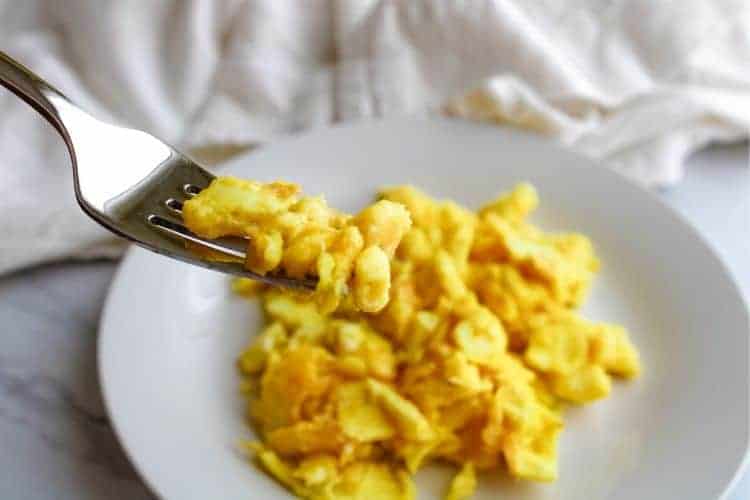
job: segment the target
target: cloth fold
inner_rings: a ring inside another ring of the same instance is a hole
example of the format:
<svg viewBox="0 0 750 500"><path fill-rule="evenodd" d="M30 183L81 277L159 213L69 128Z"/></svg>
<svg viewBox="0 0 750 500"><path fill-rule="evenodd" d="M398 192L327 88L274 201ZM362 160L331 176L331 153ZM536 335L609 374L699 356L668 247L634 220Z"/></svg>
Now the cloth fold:
<svg viewBox="0 0 750 500"><path fill-rule="evenodd" d="M141 128L187 149L225 149L268 142L279 136L323 126L337 121L434 112L525 128L551 137L650 186L678 182L685 157L708 142L746 139L750 125L750 4L742 0L576 0L568 3L545 0L235 0L97 1L0 0L0 49L23 62L97 117ZM2 91L0 101L0 273L50 259L118 254L122 246L79 211L73 198L72 177L62 144L50 127L10 93Z"/></svg>

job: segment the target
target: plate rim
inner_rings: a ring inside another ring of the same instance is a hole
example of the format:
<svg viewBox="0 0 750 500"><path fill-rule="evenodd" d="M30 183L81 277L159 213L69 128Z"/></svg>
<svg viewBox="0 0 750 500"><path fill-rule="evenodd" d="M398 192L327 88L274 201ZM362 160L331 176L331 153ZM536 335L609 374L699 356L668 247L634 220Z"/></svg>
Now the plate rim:
<svg viewBox="0 0 750 500"><path fill-rule="evenodd" d="M709 239L684 215L673 208L662 198L633 179L604 165L601 161L582 155L547 137L505 125L491 125L446 117L419 117L412 116L338 123L329 126L283 137L260 147L251 149L232 157L214 167L225 167L246 162L247 158L267 149L287 146L315 135L333 134L342 129L399 126L416 126L431 122L460 122L480 127L491 127L506 134L515 135L543 143L547 147L561 151L568 155L577 157L580 167L597 169L614 182L623 182L654 202L677 223L683 226L717 265L742 307L746 333L750 338L750 298L744 295L736 277ZM151 491L161 498L169 499L157 480L147 469L124 430L114 407L114 396L111 392L111 384L107 382L110 377L103 353L105 349L109 320L115 307L113 297L132 261L144 255L153 253L131 243L118 265L106 293L106 297L99 318L96 344L97 372L106 414L119 443L138 475ZM743 456L716 500L725 500L739 481L744 470L750 468L750 426L745 437ZM750 380L750 361L745 373Z"/></svg>

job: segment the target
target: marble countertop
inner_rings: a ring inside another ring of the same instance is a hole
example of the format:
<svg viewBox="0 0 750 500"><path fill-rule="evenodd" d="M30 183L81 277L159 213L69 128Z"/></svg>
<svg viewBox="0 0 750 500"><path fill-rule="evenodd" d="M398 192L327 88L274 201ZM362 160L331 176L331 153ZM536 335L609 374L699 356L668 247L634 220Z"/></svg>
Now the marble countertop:
<svg viewBox="0 0 750 500"><path fill-rule="evenodd" d="M0 447L0 498L24 500L123 499L134 500L155 498L140 479L121 449L109 423L103 406L96 370L96 333L100 310L116 266L113 262L56 263L0 278ZM687 217L709 240L731 269L746 297L750 298L750 173L747 145L711 149L690 159L687 178L676 187L661 193L664 200ZM725 500L744 500L750 497L750 474L748 470Z"/></svg>

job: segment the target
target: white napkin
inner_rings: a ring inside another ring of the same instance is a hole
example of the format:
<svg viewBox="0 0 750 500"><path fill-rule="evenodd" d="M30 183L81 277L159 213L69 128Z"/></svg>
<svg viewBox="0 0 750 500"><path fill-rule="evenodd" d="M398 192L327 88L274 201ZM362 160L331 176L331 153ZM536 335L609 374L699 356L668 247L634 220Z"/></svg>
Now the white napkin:
<svg viewBox="0 0 750 500"><path fill-rule="evenodd" d="M254 144L335 121L434 111L518 126L548 135L649 185L677 182L685 156L710 141L743 139L750 128L750 4L743 0L568 0L476 0L472 1L404 0L172 0L168 1L70 0L0 0L0 48L22 61L95 115L144 129L186 148ZM73 256L113 255L122 247L81 213L74 202L70 169L61 142L41 119L8 92L1 92L0 107L0 272L43 261Z"/></svg>

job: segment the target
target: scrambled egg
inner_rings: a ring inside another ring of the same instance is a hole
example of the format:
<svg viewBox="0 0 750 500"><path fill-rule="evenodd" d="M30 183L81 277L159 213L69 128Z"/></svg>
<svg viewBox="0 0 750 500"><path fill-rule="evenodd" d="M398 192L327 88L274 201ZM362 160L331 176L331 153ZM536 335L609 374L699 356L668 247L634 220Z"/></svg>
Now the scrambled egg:
<svg viewBox="0 0 750 500"><path fill-rule="evenodd" d="M262 183L230 177L219 177L197 195L184 203L183 218L186 226L195 234L210 239L229 236L249 238L245 268L261 275L280 270L292 278L318 277L315 297L322 312L333 312L351 291L352 304L361 311L376 312L382 309L388 301L390 284L390 261L403 236L411 226L409 214L402 205L386 200L379 201L353 217L330 208L323 197L299 197L299 185L283 182Z"/></svg>
<svg viewBox="0 0 750 500"><path fill-rule="evenodd" d="M353 272L353 291L333 310L306 298L239 279L234 286L239 294L259 295L269 323L239 358L252 419L262 441L247 445L263 468L298 496L313 499L410 499L415 497L411 477L427 461L440 460L456 464L459 471L444 494L447 500L467 499L475 491L478 471L505 468L515 478L550 482L557 478L557 440L563 426L562 414L566 403L584 404L609 396L612 377L635 378L640 370L638 354L622 326L588 321L577 313L599 265L589 239L579 234L545 234L526 220L539 202L535 189L525 183L474 213L450 201L436 201L411 186L383 190L380 201L353 219L330 212L320 199L289 200L293 189L286 185L240 184L221 180L215 190L229 182L233 196L266 189L276 193L263 203L248 202L248 212L223 213L212 204L197 206L193 221L204 221L206 234L262 234L271 241L279 232L285 249L280 258L253 260L249 265L268 271L280 263L290 274L305 274L317 268L322 283L334 283ZM300 234L333 234L325 243L308 244ZM284 218L298 215L314 225L284 225ZM222 193L209 190L205 195L220 207ZM263 216L257 216L260 207L269 207L274 217Z"/></svg>

